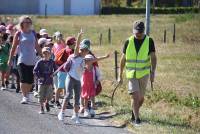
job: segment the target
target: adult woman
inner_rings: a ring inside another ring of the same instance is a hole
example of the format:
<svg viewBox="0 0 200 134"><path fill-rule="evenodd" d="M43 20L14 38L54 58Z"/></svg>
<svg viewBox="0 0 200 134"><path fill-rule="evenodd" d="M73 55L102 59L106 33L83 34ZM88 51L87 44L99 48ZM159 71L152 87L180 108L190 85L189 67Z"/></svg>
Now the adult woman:
<svg viewBox="0 0 200 134"><path fill-rule="evenodd" d="M20 30L16 32L14 36L13 43L10 54L8 64L11 65L11 62L16 49L18 46L18 61L17 66L18 64L18 69L20 77L20 87L22 91L23 98L22 99L21 104L27 104L29 100L29 93L32 87L33 81L34 81L33 76L33 70L36 60L36 54L35 49L37 50L39 54L41 54L41 50L37 42L36 35L34 31L32 29L32 21L30 17L28 16L22 16L21 18L20 16L19 22Z"/></svg>

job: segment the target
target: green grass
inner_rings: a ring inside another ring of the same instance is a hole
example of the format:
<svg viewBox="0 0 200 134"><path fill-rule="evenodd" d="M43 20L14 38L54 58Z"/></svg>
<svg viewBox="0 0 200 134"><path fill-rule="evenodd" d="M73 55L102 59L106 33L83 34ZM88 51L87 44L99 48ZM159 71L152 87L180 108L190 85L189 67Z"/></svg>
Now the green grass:
<svg viewBox="0 0 200 134"><path fill-rule="evenodd" d="M116 93L114 101L114 107L110 107L110 98L113 88L113 82L115 81L114 74L114 55L109 59L99 63L103 77L102 86L103 84L103 91L101 95L97 97L97 101L101 102L98 112L107 111L115 112L117 114L110 120L114 123L125 124L132 131L136 133L148 134L151 133L182 133L180 134L197 133L200 131L200 76L200 14L187 14L185 15L153 15L151 18L151 36L155 42L158 59L158 64L154 86L154 91L150 91L150 85L148 85L147 92L144 105L141 110L141 116L145 121L144 125L138 128L132 127L129 122L131 107L130 97L127 92L127 80L124 80L124 84L120 87ZM132 29L132 22L139 19L144 19L144 15L111 15L109 16L58 16L45 18L40 16L33 16L34 20L34 26L38 31L40 27L42 28L47 28L50 34L58 30L64 33L65 37L72 35L76 35L81 27L85 31L84 38L90 38L92 41L92 49L97 56L102 55L109 52L112 53L116 50L121 53L121 51L125 40L131 35ZM176 23L176 43L172 43L173 29L173 24ZM111 28L112 34L112 44L108 44L108 29ZM167 31L167 43L163 44L163 36L165 28ZM101 32L103 35L103 45L99 47L99 36Z"/></svg>

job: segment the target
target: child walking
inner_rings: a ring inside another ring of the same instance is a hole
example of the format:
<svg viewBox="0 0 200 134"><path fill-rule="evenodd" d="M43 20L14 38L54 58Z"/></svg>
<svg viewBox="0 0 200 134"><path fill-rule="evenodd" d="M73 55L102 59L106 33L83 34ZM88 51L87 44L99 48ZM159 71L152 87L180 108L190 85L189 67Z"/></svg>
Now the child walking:
<svg viewBox="0 0 200 134"><path fill-rule="evenodd" d="M7 64L9 56L8 53L9 55L10 48L10 44L6 42L8 37L8 35L6 34L1 34L0 37L0 69L1 73L2 85L1 90L6 90L4 89L8 88L9 81L8 80L9 75L8 74L9 69Z"/></svg>
<svg viewBox="0 0 200 134"><path fill-rule="evenodd" d="M78 35L76 44L74 52L74 54L70 55L67 62L65 64L64 68L67 72L67 64L70 60L71 63L69 71L68 69L68 74L66 79L65 81L66 89L66 93L63 102L61 110L58 115L58 120L64 120L64 113L67 105L71 98L74 89L74 105L73 114L71 119L75 121L76 125L80 123L78 114L79 108L79 104L81 88L81 82L80 82L82 74L84 67L84 62L83 58L84 58L87 53L88 55L89 50L87 48L80 46L80 42L83 32L81 31Z"/></svg>
<svg viewBox="0 0 200 134"><path fill-rule="evenodd" d="M109 55L108 55L101 57L96 58L92 55L91 54L87 54L84 59L85 63L85 66L82 78L82 87L81 98L83 99L84 107L84 117L90 117L95 116L94 105L95 104L92 104L90 110L88 106L88 101L94 99L96 95L96 89L97 85L100 81L100 74L98 70L98 66L95 64L94 63L101 60L105 59L109 57Z"/></svg>
<svg viewBox="0 0 200 134"><path fill-rule="evenodd" d="M49 47L44 47L42 50L43 58L37 62L34 68L33 72L36 77L38 81L38 94L40 105L40 109L39 113L42 114L44 114L44 107L45 107L47 112L49 112L50 111L49 102L52 99L53 95L53 73L56 69L57 68L53 60L49 58L51 57L51 51Z"/></svg>

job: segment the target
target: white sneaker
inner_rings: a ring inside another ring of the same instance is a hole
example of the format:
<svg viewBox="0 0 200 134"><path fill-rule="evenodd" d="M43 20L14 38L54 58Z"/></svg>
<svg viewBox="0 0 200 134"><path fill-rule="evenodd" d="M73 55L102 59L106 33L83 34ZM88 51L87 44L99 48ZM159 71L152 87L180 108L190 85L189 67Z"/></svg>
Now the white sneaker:
<svg viewBox="0 0 200 134"><path fill-rule="evenodd" d="M95 115L95 111L92 109L90 109L91 118L92 117L96 116Z"/></svg>
<svg viewBox="0 0 200 134"><path fill-rule="evenodd" d="M38 92L36 91L34 91L33 95L35 96L33 97L38 97Z"/></svg>
<svg viewBox="0 0 200 134"><path fill-rule="evenodd" d="M85 109L84 113L84 117L90 118L91 117L90 113L88 109Z"/></svg>
<svg viewBox="0 0 200 134"><path fill-rule="evenodd" d="M64 112L59 112L58 116L58 120L63 121L64 119Z"/></svg>
<svg viewBox="0 0 200 134"><path fill-rule="evenodd" d="M3 91L7 89L5 87L1 87L2 92Z"/></svg>
<svg viewBox="0 0 200 134"><path fill-rule="evenodd" d="M23 97L21 102L19 103L24 104L28 104L27 98L25 97Z"/></svg>
<svg viewBox="0 0 200 134"><path fill-rule="evenodd" d="M75 121L76 124L80 124L81 123L79 117L77 115L73 115L71 118L71 120Z"/></svg>

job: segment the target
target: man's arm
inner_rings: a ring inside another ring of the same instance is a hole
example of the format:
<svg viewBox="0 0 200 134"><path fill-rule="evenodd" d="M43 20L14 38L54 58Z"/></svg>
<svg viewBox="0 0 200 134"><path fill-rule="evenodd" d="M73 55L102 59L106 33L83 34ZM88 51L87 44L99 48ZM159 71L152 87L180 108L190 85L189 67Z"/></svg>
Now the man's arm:
<svg viewBox="0 0 200 134"><path fill-rule="evenodd" d="M123 72L125 65L125 60L126 62L125 55L126 54L123 54L120 61L120 65L119 76L119 80L117 80L121 83L123 83Z"/></svg>
<svg viewBox="0 0 200 134"><path fill-rule="evenodd" d="M155 52L151 52L150 54L151 60L151 72L150 81L153 82L154 82L155 73L156 69L157 61L156 53Z"/></svg>

